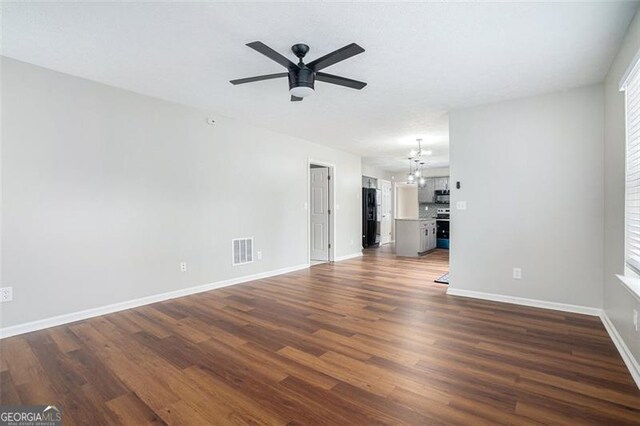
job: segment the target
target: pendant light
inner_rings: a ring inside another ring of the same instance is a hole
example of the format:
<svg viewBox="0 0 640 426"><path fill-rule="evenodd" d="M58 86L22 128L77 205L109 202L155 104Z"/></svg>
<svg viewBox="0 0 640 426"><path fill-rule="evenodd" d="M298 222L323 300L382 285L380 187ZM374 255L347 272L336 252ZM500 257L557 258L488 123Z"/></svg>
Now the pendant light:
<svg viewBox="0 0 640 426"><path fill-rule="evenodd" d="M413 174L412 165L412 160L413 160L410 156L409 158L409 172L407 176L407 183L412 184L415 182L415 175Z"/></svg>
<svg viewBox="0 0 640 426"><path fill-rule="evenodd" d="M422 138L416 139L418 146L418 150L412 150L409 155L409 172L407 176L407 183L414 184L412 183L417 183L420 187L424 187L426 184L426 179L424 176L424 161L421 161L423 155L430 155L432 151L423 151L421 146Z"/></svg>
<svg viewBox="0 0 640 426"><path fill-rule="evenodd" d="M410 157L415 159L419 159L423 156L430 155L432 151L428 151L422 150L421 146L422 140L421 138L417 138L416 141L418 145L418 149L416 150L411 150L409 154Z"/></svg>
<svg viewBox="0 0 640 426"><path fill-rule="evenodd" d="M418 182L419 187L422 188L426 185L426 179L424 176L423 168L424 162L420 162L420 170L419 168L420 173L419 177Z"/></svg>

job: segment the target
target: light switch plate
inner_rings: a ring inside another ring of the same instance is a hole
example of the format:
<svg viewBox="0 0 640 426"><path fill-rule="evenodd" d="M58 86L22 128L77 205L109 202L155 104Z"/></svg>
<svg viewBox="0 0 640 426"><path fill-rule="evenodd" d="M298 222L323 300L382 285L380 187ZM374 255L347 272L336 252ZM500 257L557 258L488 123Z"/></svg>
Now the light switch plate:
<svg viewBox="0 0 640 426"><path fill-rule="evenodd" d="M466 210L467 204L466 206L466 201L457 201L456 204L456 209L459 210Z"/></svg>
<svg viewBox="0 0 640 426"><path fill-rule="evenodd" d="M513 279L517 279L518 280L522 279L522 269L520 268L513 268Z"/></svg>

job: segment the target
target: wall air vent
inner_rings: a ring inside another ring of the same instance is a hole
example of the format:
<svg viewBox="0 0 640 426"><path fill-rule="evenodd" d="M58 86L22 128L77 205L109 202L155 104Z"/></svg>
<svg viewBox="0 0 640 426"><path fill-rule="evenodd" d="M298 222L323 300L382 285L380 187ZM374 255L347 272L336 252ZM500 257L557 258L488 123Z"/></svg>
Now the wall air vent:
<svg viewBox="0 0 640 426"><path fill-rule="evenodd" d="M253 238L241 238L239 239L232 239L232 263L235 267L235 265L240 265L254 262L253 261Z"/></svg>

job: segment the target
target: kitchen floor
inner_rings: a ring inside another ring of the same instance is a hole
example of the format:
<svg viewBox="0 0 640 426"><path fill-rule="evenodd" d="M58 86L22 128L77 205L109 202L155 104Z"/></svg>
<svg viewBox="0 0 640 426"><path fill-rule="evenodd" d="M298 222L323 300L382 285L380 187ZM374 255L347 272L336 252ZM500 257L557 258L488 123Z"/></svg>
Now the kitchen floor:
<svg viewBox="0 0 640 426"><path fill-rule="evenodd" d="M435 274L439 273L436 278L449 271L449 250L438 248L422 256L416 258L396 256L395 251L395 244L391 243L374 248L368 248L363 250L363 255L368 256L401 260L404 259L415 261L416 260L430 264L429 265L429 270ZM446 289L447 285L444 285L444 289Z"/></svg>

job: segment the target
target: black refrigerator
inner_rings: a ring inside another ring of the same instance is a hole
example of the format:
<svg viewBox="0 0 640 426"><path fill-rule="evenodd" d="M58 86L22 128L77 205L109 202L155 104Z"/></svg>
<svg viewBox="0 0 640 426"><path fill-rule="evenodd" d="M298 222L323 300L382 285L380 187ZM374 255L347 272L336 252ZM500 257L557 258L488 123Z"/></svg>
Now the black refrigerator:
<svg viewBox="0 0 640 426"><path fill-rule="evenodd" d="M376 188L362 188L362 201L363 205L362 210L363 215L362 222L362 244L363 248L378 246L377 237L377 209Z"/></svg>

